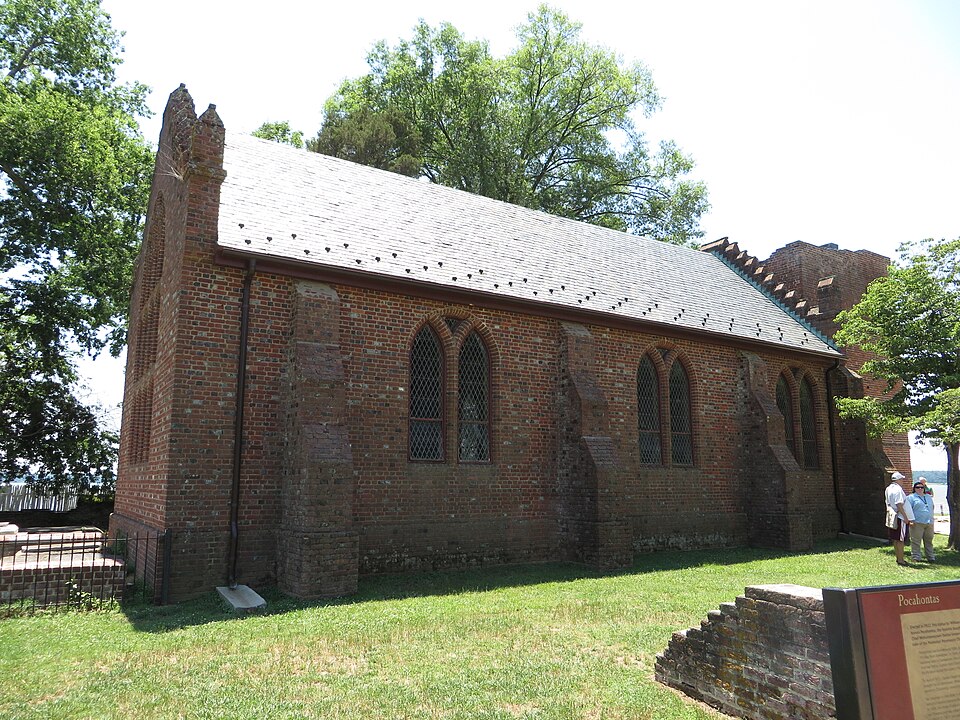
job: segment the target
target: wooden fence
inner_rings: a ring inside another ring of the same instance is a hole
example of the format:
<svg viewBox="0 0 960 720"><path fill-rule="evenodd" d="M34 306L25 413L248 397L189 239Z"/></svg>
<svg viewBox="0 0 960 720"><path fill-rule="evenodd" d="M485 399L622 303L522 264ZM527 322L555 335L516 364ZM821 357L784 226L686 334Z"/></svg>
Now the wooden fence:
<svg viewBox="0 0 960 720"><path fill-rule="evenodd" d="M77 508L78 497L75 493L66 492L53 496L45 496L37 495L32 487L19 483L12 484L0 484L0 512L16 512L26 510L47 510L59 512L65 512Z"/></svg>

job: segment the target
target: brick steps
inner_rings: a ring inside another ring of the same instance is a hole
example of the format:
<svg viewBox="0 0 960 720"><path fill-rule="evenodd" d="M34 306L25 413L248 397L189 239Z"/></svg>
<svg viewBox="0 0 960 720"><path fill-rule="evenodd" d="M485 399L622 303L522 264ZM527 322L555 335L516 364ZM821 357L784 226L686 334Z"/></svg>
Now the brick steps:
<svg viewBox="0 0 960 720"><path fill-rule="evenodd" d="M655 679L731 715L752 720L818 720L835 717L835 707L821 592L816 589L793 585L750 586L734 603L723 603L718 610L710 611L699 627L676 632L665 650L655 661Z"/></svg>

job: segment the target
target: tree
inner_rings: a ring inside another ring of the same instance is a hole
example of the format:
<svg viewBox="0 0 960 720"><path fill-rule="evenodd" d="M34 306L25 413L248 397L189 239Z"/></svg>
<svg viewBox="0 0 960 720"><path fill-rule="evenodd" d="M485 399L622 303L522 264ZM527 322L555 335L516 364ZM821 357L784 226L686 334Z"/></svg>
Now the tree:
<svg viewBox="0 0 960 720"><path fill-rule="evenodd" d="M0 291L0 474L6 479L24 477L47 492L69 486L81 490L100 485L112 486L118 438L99 423L97 410L80 399L75 360L80 353L96 354L107 347L115 356L123 348L131 274L149 190L152 154L140 135L134 117L146 114L144 85L116 85L114 71L119 61L119 36L97 0L7 0L0 5Z"/></svg>
<svg viewBox="0 0 960 720"><path fill-rule="evenodd" d="M369 74L344 83L326 103L324 124L311 148L385 168L398 149L386 143L372 145L384 151L351 156L347 141L338 140L335 128L351 125L365 131L378 117L401 118L419 137L419 174L431 181L559 215L683 244L701 236L698 220L708 206L704 184L687 179L694 162L669 141L652 151L633 121L637 113L650 115L661 102L649 71L639 63L624 67L612 52L580 40L581 26L557 11L542 5L517 31L518 47L503 59L492 58L486 42L467 40L449 23L433 29L421 21L411 39L392 48L381 42L368 54Z"/></svg>
<svg viewBox="0 0 960 720"><path fill-rule="evenodd" d="M304 147L303 132L292 130L288 121L270 122L263 122L260 127L253 131L252 135L259 138L293 146L293 147L300 149Z"/></svg>
<svg viewBox="0 0 960 720"><path fill-rule="evenodd" d="M311 151L337 157L373 167L413 177L420 174L422 165L420 133L406 117L395 111L378 112L363 107L348 114L330 113L316 138L307 141L307 148Z"/></svg>
<svg viewBox="0 0 960 720"><path fill-rule="evenodd" d="M947 499L951 518L949 547L960 549L960 470L958 463L960 448L960 273L960 242L955 241L926 242L901 246L901 264L890 267L888 276L872 281L859 304L837 316L841 328L834 338L843 345L857 345L875 356L863 365L861 372L887 381L888 398L838 399L841 416L865 419L869 431L875 435L890 431L917 431L921 439L944 447L947 453Z"/></svg>

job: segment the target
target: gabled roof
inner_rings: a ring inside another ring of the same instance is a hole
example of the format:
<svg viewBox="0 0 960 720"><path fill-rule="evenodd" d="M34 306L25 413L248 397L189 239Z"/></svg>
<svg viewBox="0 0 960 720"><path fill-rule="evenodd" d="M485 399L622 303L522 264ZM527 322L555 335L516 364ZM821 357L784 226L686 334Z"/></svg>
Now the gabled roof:
<svg viewBox="0 0 960 720"><path fill-rule="evenodd" d="M840 354L810 327L713 254L582 223L244 135L227 133L223 163L227 174L221 189L218 246L230 252L370 275L410 284L410 294L427 285L473 292L482 297L517 300L565 309L588 310L603 316L678 328L834 356Z"/></svg>

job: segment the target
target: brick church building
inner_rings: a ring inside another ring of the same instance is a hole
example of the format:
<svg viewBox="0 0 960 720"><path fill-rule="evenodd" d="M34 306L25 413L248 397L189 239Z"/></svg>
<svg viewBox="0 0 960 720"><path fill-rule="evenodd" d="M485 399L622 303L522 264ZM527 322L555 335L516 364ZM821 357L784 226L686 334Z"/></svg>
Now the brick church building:
<svg viewBox="0 0 960 720"><path fill-rule="evenodd" d="M761 263L724 239L693 250L588 225L224 130L213 105L199 117L183 85L166 106L143 243L133 285L118 482L111 531L172 530L171 598L184 599L226 583L271 584L300 597L350 594L361 575L392 571L562 559L612 568L629 566L638 552L670 548L753 546L801 549L838 532L883 533L879 500L885 472L893 466L910 476L905 439L890 438L886 448L865 436L862 424L837 418L830 397L864 393L856 356L844 356L829 339L837 311L856 302L869 280L885 272L886 257L794 242Z"/></svg>

